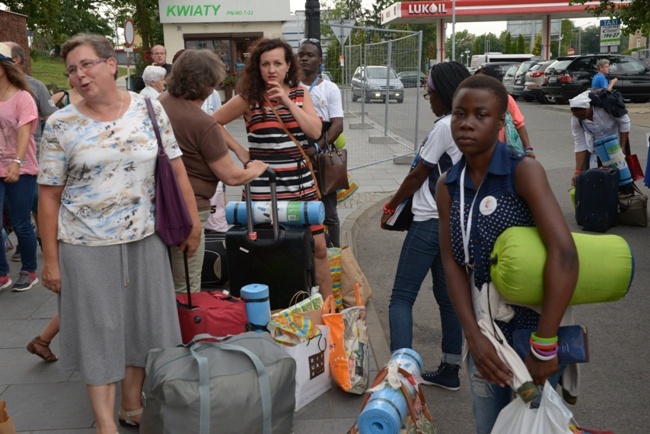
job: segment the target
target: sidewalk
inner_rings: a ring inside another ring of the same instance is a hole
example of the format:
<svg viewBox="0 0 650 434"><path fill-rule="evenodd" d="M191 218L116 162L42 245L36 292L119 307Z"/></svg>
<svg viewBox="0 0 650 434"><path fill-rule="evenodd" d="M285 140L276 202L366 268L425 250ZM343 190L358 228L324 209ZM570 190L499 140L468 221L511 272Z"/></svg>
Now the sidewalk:
<svg viewBox="0 0 650 434"><path fill-rule="evenodd" d="M59 370L58 363L48 364L25 350L27 343L41 332L57 310L57 297L39 284L27 292L13 294L8 288L0 292L0 399L6 401L8 414L12 417L18 433L47 434L94 434L94 422L85 387L80 381L78 374L64 373ZM408 170L409 165L399 166L389 162L356 170L352 174L360 189L350 198L338 206L342 226L342 240L353 249L358 228L365 224L364 217L373 213L366 212L398 187ZM358 417L363 397L344 393L335 386L331 390L295 414L295 434L345 433ZM384 334L371 301L368 306L368 326L372 350L370 354L370 379L373 379L378 369L386 363L390 355ZM355 146L371 146L368 142L369 130L349 130L346 118L346 133L349 143ZM229 131L242 143L246 143L244 122L239 119L228 126ZM229 200L238 200L241 188L228 188L227 195ZM14 280L20 270L20 263L10 262L10 275ZM55 354L59 355L59 339L55 338L51 347ZM137 433L137 429L120 428L121 434ZM40 276L42 261L40 250L38 254ZM118 80L123 88L123 79ZM8 260L13 251L7 253Z"/></svg>

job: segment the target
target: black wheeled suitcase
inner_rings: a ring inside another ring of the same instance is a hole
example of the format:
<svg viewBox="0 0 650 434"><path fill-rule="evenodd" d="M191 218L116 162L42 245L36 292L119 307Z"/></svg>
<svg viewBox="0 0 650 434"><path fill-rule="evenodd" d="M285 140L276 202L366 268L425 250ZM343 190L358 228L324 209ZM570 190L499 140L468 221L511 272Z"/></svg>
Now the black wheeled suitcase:
<svg viewBox="0 0 650 434"><path fill-rule="evenodd" d="M205 250L201 276L201 288L222 289L228 287L228 263L225 243L226 233L205 230Z"/></svg>
<svg viewBox="0 0 650 434"><path fill-rule="evenodd" d="M619 180L620 178L619 169L592 169L584 171L577 177L575 194L576 204L576 221L585 231L605 232L610 228L617 225L618 213L618 202Z"/></svg>
<svg viewBox="0 0 650 434"><path fill-rule="evenodd" d="M278 223L278 215L275 173L268 168L267 173L271 186L272 216L272 224L253 224L250 193L250 186L246 184L247 226L240 225L231 227L226 234L226 246L228 261L228 272L231 294L239 296L242 287L248 284L255 283L268 285L271 310L288 307L294 294L300 291L307 291L315 284L314 259L314 242L309 226L283 226Z"/></svg>

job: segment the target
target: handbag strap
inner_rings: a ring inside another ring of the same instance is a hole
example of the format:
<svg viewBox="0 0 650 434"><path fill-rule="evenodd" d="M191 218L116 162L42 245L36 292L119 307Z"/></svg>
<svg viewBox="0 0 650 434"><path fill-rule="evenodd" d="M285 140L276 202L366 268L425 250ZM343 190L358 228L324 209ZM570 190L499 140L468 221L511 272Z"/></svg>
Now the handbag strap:
<svg viewBox="0 0 650 434"><path fill-rule="evenodd" d="M297 147L306 163L311 173L316 190L317 197L320 201L321 196L316 177L311 160L306 154L302 147L300 143L295 137L288 129L279 115L271 102L265 94L264 97L265 101L272 111L280 125L289 138L292 140Z"/></svg>
<svg viewBox="0 0 650 434"><path fill-rule="evenodd" d="M158 146L162 148L162 140L159 128L155 114L149 97L145 97L145 102L149 116L151 120L153 129L157 140Z"/></svg>
<svg viewBox="0 0 650 434"><path fill-rule="evenodd" d="M149 97L145 97L145 102L149 116L151 120L153 129L158 143L159 152L162 150L164 153L160 131L152 104ZM184 267L186 284L187 296L187 303L190 309L193 307L191 299L191 295L189 275L188 258L186 252L183 252L184 260ZM171 252L168 246L168 253L171 261Z"/></svg>

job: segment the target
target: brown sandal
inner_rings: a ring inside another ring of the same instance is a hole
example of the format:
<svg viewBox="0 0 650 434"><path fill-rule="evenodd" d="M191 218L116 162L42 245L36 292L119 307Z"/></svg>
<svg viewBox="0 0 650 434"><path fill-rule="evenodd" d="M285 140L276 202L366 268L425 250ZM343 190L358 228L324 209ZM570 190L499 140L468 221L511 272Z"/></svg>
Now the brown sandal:
<svg viewBox="0 0 650 434"><path fill-rule="evenodd" d="M29 352L38 356L42 358L45 362L50 363L54 363L60 359L50 350L49 346L51 342L46 341L37 336L26 347ZM40 350L38 349L37 345L45 349Z"/></svg>

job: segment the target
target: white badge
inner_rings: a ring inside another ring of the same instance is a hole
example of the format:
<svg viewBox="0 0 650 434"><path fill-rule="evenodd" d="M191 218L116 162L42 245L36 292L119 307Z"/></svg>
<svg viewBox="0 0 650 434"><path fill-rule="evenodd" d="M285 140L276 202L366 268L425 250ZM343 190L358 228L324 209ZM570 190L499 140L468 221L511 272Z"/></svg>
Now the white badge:
<svg viewBox="0 0 650 434"><path fill-rule="evenodd" d="M480 203L479 208L480 206L480 212L481 214L486 216L492 214L496 209L497 205L497 201L495 197L491 196L486 196Z"/></svg>

